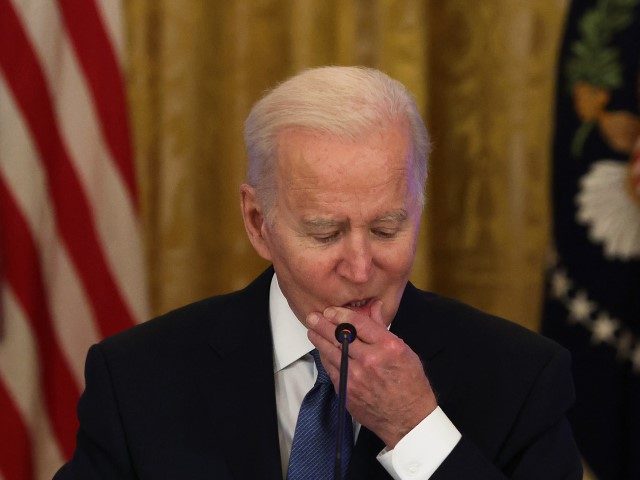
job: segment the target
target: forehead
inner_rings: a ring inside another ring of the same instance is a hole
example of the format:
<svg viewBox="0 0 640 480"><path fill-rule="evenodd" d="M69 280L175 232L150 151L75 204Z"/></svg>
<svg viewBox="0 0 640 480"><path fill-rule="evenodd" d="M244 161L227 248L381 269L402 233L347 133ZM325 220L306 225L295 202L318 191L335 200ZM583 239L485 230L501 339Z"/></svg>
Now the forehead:
<svg viewBox="0 0 640 480"><path fill-rule="evenodd" d="M277 173L278 183L289 188L325 188L329 190L343 186L367 188L374 188L402 176L405 182L408 178L410 165L410 142L407 129L400 125L394 125L373 131L354 140L302 129L286 129L278 137Z"/></svg>

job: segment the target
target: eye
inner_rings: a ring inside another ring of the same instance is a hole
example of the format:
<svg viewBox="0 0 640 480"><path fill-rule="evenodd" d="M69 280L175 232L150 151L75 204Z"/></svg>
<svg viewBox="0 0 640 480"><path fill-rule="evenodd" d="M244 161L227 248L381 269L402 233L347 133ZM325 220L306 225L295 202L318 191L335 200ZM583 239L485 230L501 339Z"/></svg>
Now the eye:
<svg viewBox="0 0 640 480"><path fill-rule="evenodd" d="M332 242L338 239L340 233L341 232L338 231L329 233L325 234L319 235L314 235L313 238L318 242L323 244L327 244Z"/></svg>
<svg viewBox="0 0 640 480"><path fill-rule="evenodd" d="M397 230L393 229L389 229L375 228L377 229L372 229L371 232L376 236L383 239L390 239L396 237L397 233Z"/></svg>

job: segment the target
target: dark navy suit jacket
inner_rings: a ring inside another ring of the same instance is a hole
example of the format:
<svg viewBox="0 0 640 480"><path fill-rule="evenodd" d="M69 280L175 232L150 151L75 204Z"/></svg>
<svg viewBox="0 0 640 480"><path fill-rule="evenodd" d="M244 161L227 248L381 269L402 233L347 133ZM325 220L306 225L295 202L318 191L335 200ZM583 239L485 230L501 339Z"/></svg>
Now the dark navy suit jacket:
<svg viewBox="0 0 640 480"><path fill-rule="evenodd" d="M274 271L270 268L244 290L192 304L107 339L91 348L86 362L86 388L77 407L80 424L74 456L56 475L54 479L98 479L281 480L270 325L268 315L269 284ZM462 434L462 439L431 479L582 479L580 460L565 414L574 401L569 353L552 342L518 326L434 294L423 292L408 284L391 330L405 341L422 359L440 405ZM375 458L384 445L371 431L361 428L348 473L350 479L391 479Z"/></svg>

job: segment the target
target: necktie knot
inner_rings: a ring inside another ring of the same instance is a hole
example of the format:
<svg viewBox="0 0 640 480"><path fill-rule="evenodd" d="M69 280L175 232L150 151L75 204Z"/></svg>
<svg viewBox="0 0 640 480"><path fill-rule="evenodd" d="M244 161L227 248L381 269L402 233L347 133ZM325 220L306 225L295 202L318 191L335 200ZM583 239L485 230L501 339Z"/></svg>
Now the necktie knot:
<svg viewBox="0 0 640 480"><path fill-rule="evenodd" d="M329 376L321 362L319 351L317 349L313 349L310 353L314 360L317 369L318 375L315 383L330 383L331 381Z"/></svg>

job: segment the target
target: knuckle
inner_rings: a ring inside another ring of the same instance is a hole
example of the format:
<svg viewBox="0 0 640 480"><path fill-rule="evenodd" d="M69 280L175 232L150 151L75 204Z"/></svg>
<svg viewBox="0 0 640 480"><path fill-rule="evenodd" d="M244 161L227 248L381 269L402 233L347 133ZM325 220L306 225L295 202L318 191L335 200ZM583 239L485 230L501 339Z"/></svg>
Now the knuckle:
<svg viewBox="0 0 640 480"><path fill-rule="evenodd" d="M367 369L370 369L375 367L378 363L378 355L374 353L368 353L362 357L362 366Z"/></svg>
<svg viewBox="0 0 640 480"><path fill-rule="evenodd" d="M399 356L405 354L406 345L403 341L396 337L387 339L383 342L382 347L386 354L393 356Z"/></svg>
<svg viewBox="0 0 640 480"><path fill-rule="evenodd" d="M361 384L363 379L362 371L361 369L353 368L349 373L349 387L353 388Z"/></svg>

